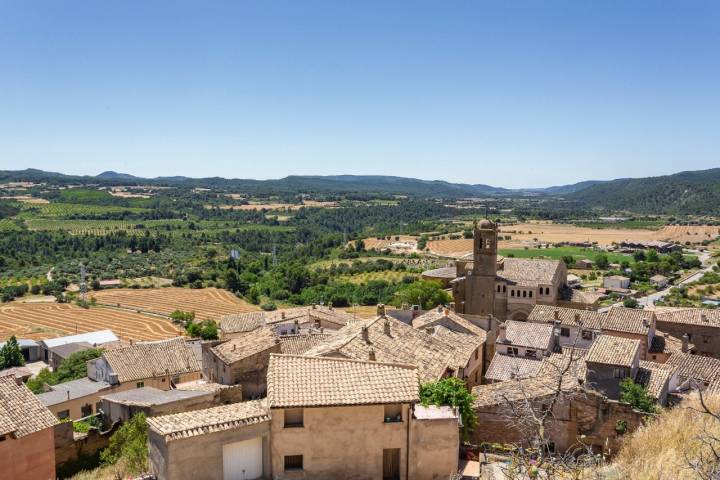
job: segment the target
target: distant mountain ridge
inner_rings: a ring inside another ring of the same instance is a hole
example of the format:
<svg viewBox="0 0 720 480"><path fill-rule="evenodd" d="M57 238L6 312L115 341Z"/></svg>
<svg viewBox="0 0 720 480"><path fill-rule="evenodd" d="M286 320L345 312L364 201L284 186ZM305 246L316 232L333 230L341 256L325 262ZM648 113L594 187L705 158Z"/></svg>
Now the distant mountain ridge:
<svg viewBox="0 0 720 480"><path fill-rule="evenodd" d="M669 213L720 214L720 168L706 170L681 172L671 175L642 178L621 178L607 181L589 180L569 185L562 185L543 188L510 189L482 184L453 183L441 180L425 180L394 176L372 175L289 176L273 180L229 179L217 177L193 178L178 176L147 178L111 171L103 172L96 176L77 176L34 169L15 171L0 171L0 182L16 181L53 182L64 184L80 183L106 185L161 185L237 189L253 194L298 193L375 193L444 198L483 197L545 196L591 208L598 207L613 210L628 210L651 213Z"/></svg>

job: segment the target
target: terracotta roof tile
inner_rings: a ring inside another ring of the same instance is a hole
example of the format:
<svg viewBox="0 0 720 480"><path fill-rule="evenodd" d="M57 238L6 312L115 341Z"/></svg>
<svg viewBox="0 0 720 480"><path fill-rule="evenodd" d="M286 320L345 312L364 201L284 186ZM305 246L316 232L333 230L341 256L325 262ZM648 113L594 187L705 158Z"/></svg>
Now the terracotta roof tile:
<svg viewBox="0 0 720 480"><path fill-rule="evenodd" d="M656 317L658 322L663 322L676 324L701 325L711 327L720 328L720 310L714 309L689 308L685 309L660 309L655 311Z"/></svg>
<svg viewBox="0 0 720 480"><path fill-rule="evenodd" d="M335 335L328 333L310 333L308 334L286 335L280 336L281 353L286 354L300 355L305 353L309 350L328 341L330 339Z"/></svg>
<svg viewBox="0 0 720 480"><path fill-rule="evenodd" d="M211 351L216 355L219 360L228 365L278 346L280 341L273 330L269 328L264 327L248 332L242 333L238 336L211 348ZM275 351L279 351L279 346Z"/></svg>
<svg viewBox="0 0 720 480"><path fill-rule="evenodd" d="M246 332L254 330L264 325L265 323L264 316L264 312L248 312L244 313L233 314L224 316L220 319L219 326L220 330L225 334L232 333Z"/></svg>
<svg viewBox="0 0 720 480"><path fill-rule="evenodd" d="M417 329L422 329L435 326L440 324L452 330L462 333L468 333L484 337L486 336L486 331L454 312L446 309L433 309L419 316L412 320L412 326Z"/></svg>
<svg viewBox="0 0 720 480"><path fill-rule="evenodd" d="M607 314L594 311L568 308L545 305L535 305L527 318L529 322L546 323L552 324L558 319L563 326L578 326L578 321L587 329L599 330L601 329Z"/></svg>
<svg viewBox="0 0 720 480"><path fill-rule="evenodd" d="M0 435L12 434L16 437L22 437L52 427L58 423L57 419L25 385L17 382L14 376L0 377Z"/></svg>
<svg viewBox="0 0 720 480"><path fill-rule="evenodd" d="M419 401L419 382L417 369L413 366L407 365L324 357L314 357L271 354L267 378L267 396L270 408L310 407L400 403L414 403Z"/></svg>
<svg viewBox="0 0 720 480"><path fill-rule="evenodd" d="M500 263L500 267L497 272L497 276L516 284L520 284L528 286L536 286L540 284L547 285L552 284L556 274L561 267L561 260L555 260L530 259L512 258L504 258Z"/></svg>
<svg viewBox="0 0 720 480"><path fill-rule="evenodd" d="M628 367L632 366L634 360L637 356L640 349L640 340L636 339L631 339L603 334L598 337L591 346L585 359L587 362Z"/></svg>
<svg viewBox="0 0 720 480"><path fill-rule="evenodd" d="M495 353L491 363L485 374L486 379L494 381L503 381L513 379L519 379L535 377L538 373L542 365L542 360L523 357L518 357Z"/></svg>
<svg viewBox="0 0 720 480"><path fill-rule="evenodd" d="M198 410L148 418L147 421L149 428L163 436L167 442L180 439L238 428L245 425L262 423L270 420L269 412L266 405L265 400L254 400Z"/></svg>
<svg viewBox="0 0 720 480"><path fill-rule="evenodd" d="M648 310L619 307L611 307L603 326L603 330L648 335L650 325L654 322L654 313Z"/></svg>
<svg viewBox="0 0 720 480"><path fill-rule="evenodd" d="M720 376L720 360L714 358L689 354L690 353L674 353L669 358L666 363L677 367L678 376L685 380L692 379L700 380L704 382L711 382Z"/></svg>
<svg viewBox="0 0 720 480"><path fill-rule="evenodd" d="M177 338L154 342L144 342L103 352L103 358L107 361L113 372L117 374L119 382L131 381L167 375L174 375L201 371L201 366L191 347L188 346L183 338Z"/></svg>
<svg viewBox="0 0 720 480"><path fill-rule="evenodd" d="M658 401L663 389L677 368L672 365L659 363L648 361L640 361L640 366L635 381L645 387L649 395Z"/></svg>
<svg viewBox="0 0 720 480"><path fill-rule="evenodd" d="M553 325L509 320L504 323L506 330L506 342L497 342L507 345L526 347L534 349L540 349L547 350L551 345L553 330Z"/></svg>

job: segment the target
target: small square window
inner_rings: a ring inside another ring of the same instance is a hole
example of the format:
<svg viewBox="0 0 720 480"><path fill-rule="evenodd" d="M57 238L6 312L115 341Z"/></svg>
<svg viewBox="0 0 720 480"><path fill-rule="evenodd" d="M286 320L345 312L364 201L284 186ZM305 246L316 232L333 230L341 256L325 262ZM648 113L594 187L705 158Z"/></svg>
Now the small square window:
<svg viewBox="0 0 720 480"><path fill-rule="evenodd" d="M390 404L384 406L384 423L391 423L402 422L402 404Z"/></svg>
<svg viewBox="0 0 720 480"><path fill-rule="evenodd" d="M303 455L288 455L284 457L284 471L294 471L303 470Z"/></svg>
<svg viewBox="0 0 720 480"><path fill-rule="evenodd" d="M143 388L144 386L144 381L141 381L136 383L136 388Z"/></svg>
<svg viewBox="0 0 720 480"><path fill-rule="evenodd" d="M293 408L284 410L284 428L296 428L304 426L303 409L301 408Z"/></svg>
<svg viewBox="0 0 720 480"><path fill-rule="evenodd" d="M592 340L593 336L593 334L591 330L582 330L582 331L581 335L583 340Z"/></svg>
<svg viewBox="0 0 720 480"><path fill-rule="evenodd" d="M65 410L58 412L58 415L57 415L60 420L63 420L69 418L69 410Z"/></svg>
<svg viewBox="0 0 720 480"><path fill-rule="evenodd" d="M519 355L518 354L518 349L515 347L508 347L507 350L508 355L515 356Z"/></svg>
<svg viewBox="0 0 720 480"><path fill-rule="evenodd" d="M535 358L537 354L538 353L534 350L527 349L525 352L525 356L528 357Z"/></svg>
<svg viewBox="0 0 720 480"><path fill-rule="evenodd" d="M567 327L561 327L560 334L563 337L570 337L570 329Z"/></svg>

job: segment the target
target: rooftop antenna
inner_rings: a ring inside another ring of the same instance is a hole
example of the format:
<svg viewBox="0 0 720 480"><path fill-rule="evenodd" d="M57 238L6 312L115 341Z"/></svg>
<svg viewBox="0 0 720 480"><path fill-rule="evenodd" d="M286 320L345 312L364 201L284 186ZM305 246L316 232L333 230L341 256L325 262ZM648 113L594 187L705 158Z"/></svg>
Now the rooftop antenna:
<svg viewBox="0 0 720 480"><path fill-rule="evenodd" d="M83 263L81 263L80 266L80 288L81 298L84 303L86 301L87 293L86 275L86 271L85 267Z"/></svg>

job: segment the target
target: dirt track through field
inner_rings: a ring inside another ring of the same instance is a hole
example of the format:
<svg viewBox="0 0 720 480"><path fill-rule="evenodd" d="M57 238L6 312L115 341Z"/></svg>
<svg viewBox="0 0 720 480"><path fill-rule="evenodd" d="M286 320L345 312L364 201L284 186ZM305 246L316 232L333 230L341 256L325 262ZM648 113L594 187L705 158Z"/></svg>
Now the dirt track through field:
<svg viewBox="0 0 720 480"><path fill-rule="evenodd" d="M70 304L44 303L20 303L14 302L0 306L0 341L14 334L19 338L43 339L107 329L111 330L122 340L149 341L170 338L180 335L180 330L168 320L156 317L104 307L94 307L86 309Z"/></svg>

